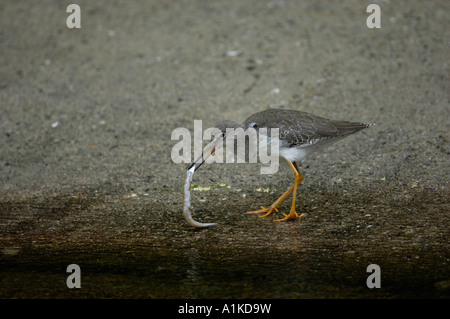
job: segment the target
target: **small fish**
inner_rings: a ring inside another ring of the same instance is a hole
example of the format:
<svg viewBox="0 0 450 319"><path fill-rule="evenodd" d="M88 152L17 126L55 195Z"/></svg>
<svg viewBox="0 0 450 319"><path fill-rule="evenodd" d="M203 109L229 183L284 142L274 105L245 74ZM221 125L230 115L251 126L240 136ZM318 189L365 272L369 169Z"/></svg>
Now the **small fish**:
<svg viewBox="0 0 450 319"><path fill-rule="evenodd" d="M190 200L191 198L190 194L191 188L191 184L193 176L195 169L195 165L193 165L189 170L188 168L186 175L186 179L184 187L184 191L183 202L184 202L183 215L188 224L192 226L201 228L204 227L208 227L216 225L216 223L201 223L194 220L189 209L191 206Z"/></svg>

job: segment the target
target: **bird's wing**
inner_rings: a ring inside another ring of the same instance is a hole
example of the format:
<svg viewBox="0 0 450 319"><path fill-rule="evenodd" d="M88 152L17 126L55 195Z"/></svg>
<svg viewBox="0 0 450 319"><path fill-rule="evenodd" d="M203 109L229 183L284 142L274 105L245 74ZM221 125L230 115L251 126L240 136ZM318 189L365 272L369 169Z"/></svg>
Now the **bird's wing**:
<svg viewBox="0 0 450 319"><path fill-rule="evenodd" d="M279 135L281 140L292 145L315 144L319 142L334 138L342 137L356 132L367 127L367 124L357 122L339 121L331 120L304 112L295 110L273 109L269 110L254 114L245 121L245 125L250 127L255 123L258 129L263 127L272 128L279 128Z"/></svg>

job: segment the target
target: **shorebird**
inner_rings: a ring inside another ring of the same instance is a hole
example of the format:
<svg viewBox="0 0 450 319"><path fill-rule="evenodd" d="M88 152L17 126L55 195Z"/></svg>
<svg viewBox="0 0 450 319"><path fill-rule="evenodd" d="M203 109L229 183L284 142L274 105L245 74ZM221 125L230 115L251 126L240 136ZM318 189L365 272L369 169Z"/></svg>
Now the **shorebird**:
<svg viewBox="0 0 450 319"><path fill-rule="evenodd" d="M207 151L189 165L188 170L195 166L194 171L200 167L210 155L214 153L217 145L225 139L227 133L227 129L234 129L241 128L245 130L250 127L257 131L263 128L270 129L275 128L279 128L279 156L284 159L292 170L295 178L294 184L271 205L267 208L262 205L260 210L246 212L249 214L262 214L258 217L264 217L268 216L274 212L278 212L277 208L285 198L293 192L293 196L291 208L289 214L284 214L284 218L278 219L275 221L282 221L299 218L304 214L297 214L295 207L298 186L301 184L304 178L299 169L297 164L304 160L308 155L325 147L343 138L375 124L372 123L366 123L335 120L331 120L301 111L297 110L275 109L270 109L250 115L242 124L232 121L226 120L215 126L223 133L210 143L211 147L206 147Z"/></svg>

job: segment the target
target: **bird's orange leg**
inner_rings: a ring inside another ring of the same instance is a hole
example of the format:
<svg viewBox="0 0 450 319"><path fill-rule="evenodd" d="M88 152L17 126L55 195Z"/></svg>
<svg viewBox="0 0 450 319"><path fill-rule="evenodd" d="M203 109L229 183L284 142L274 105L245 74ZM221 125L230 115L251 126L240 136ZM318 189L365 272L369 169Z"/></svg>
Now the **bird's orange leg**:
<svg viewBox="0 0 450 319"><path fill-rule="evenodd" d="M284 214L285 217L281 219L275 220L278 221L285 221L290 219L299 218L303 216L303 214L298 215L295 210L295 203L297 191L298 186L301 184L304 178L302 174L301 174L297 165L294 161L294 163L288 161L288 163L293 171L294 171L295 181L293 188L294 194L293 192L293 197L291 209L289 215Z"/></svg>
<svg viewBox="0 0 450 319"><path fill-rule="evenodd" d="M265 213L264 215L258 216L261 218L266 217L275 211L279 212L277 208L282 201L293 191L295 184L294 184L268 208L261 206L262 209L261 210L246 212L249 214L258 214Z"/></svg>
<svg viewBox="0 0 450 319"><path fill-rule="evenodd" d="M298 218L303 215L297 215L295 211L295 199L297 188L303 180L303 176L300 172L296 163L291 163L293 162L287 161L293 171L295 178L295 183L279 198L268 208L261 206L262 210L252 211L248 212L248 214L260 214L264 213L264 215L258 216L261 218L266 217L275 211L278 212L277 208L286 197L294 190L294 194L293 205L291 211L289 215L285 215L285 218L276 221L282 221L294 218Z"/></svg>

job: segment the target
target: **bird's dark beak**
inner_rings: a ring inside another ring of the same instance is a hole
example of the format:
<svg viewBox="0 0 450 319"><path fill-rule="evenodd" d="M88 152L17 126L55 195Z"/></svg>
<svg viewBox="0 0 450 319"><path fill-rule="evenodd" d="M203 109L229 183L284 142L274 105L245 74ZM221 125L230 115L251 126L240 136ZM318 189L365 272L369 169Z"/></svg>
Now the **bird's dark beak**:
<svg viewBox="0 0 450 319"><path fill-rule="evenodd" d="M205 149L204 153L190 164L187 169L188 170L195 166L194 173L206 160L206 159L214 153L216 149L215 145L211 145L210 143ZM194 165L199 164L196 166Z"/></svg>

